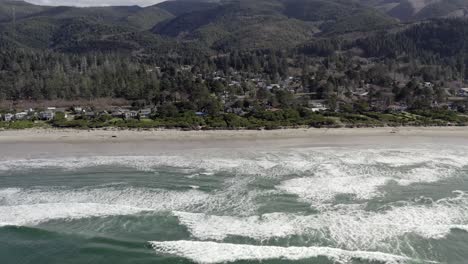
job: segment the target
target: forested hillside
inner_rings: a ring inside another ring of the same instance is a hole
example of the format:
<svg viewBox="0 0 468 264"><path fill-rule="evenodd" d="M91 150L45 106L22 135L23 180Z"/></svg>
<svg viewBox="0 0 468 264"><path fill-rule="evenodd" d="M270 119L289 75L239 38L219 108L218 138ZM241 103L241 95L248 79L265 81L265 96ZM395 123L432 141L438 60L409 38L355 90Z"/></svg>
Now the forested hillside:
<svg viewBox="0 0 468 264"><path fill-rule="evenodd" d="M418 1L342 0L290 0L170 1L147 7L132 6L79 8L38 6L18 1L0 0L0 101L109 98L121 98L143 105L174 109L181 112L190 111L206 112L213 114L225 111L244 113L268 109L292 109L313 108L316 101L333 111L385 111L391 108L414 109L442 107L464 111L467 102L460 96L467 74L467 20L460 16L445 17L448 13L457 12L465 7L465 0L427 1L422 5Z"/></svg>

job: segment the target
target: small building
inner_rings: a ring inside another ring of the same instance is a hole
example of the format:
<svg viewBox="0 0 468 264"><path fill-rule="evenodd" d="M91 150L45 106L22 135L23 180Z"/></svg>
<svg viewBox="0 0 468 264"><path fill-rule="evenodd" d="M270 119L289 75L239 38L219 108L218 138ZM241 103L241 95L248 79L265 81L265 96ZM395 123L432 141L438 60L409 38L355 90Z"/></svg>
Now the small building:
<svg viewBox="0 0 468 264"><path fill-rule="evenodd" d="M84 109L82 108L84 107L79 106L75 106L73 107L73 111L75 114L79 114L82 113Z"/></svg>
<svg viewBox="0 0 468 264"><path fill-rule="evenodd" d="M14 116L14 115L10 113L7 113L3 115L3 120L7 122L9 122L13 120Z"/></svg>
<svg viewBox="0 0 468 264"><path fill-rule="evenodd" d="M192 70L192 66L190 65L184 65L179 68L183 71L191 71Z"/></svg>
<svg viewBox="0 0 468 264"><path fill-rule="evenodd" d="M39 118L42 120L52 120L55 116L55 112L51 110L45 110L47 111L43 111L39 113Z"/></svg>
<svg viewBox="0 0 468 264"><path fill-rule="evenodd" d="M15 120L22 120L26 119L26 118L28 114L27 112L19 112L15 114L14 117Z"/></svg>
<svg viewBox="0 0 468 264"><path fill-rule="evenodd" d="M124 116L124 112L123 111L119 109L120 110L115 110L111 112L111 116L115 118L122 118Z"/></svg>
<svg viewBox="0 0 468 264"><path fill-rule="evenodd" d="M139 113L138 111L128 111L124 112L124 118L127 119L134 119L138 117Z"/></svg>
<svg viewBox="0 0 468 264"><path fill-rule="evenodd" d="M458 92L458 96L463 97L468 97L468 88L460 88Z"/></svg>
<svg viewBox="0 0 468 264"><path fill-rule="evenodd" d="M308 103L309 108L314 112L324 111L329 109L325 104L325 100L309 100Z"/></svg>
<svg viewBox="0 0 468 264"><path fill-rule="evenodd" d="M152 112L153 111L149 108L144 108L146 109L141 109L139 115L140 113L140 117L143 118L149 118Z"/></svg>
<svg viewBox="0 0 468 264"><path fill-rule="evenodd" d="M425 88L433 88L434 86L434 84L430 82L424 82L423 85Z"/></svg>

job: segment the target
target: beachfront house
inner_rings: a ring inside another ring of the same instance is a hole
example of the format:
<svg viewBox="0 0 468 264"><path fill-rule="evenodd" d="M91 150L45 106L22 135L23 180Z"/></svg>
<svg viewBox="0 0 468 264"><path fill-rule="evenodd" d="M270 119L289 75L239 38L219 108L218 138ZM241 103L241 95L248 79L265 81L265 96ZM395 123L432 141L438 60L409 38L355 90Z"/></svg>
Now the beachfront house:
<svg viewBox="0 0 468 264"><path fill-rule="evenodd" d="M124 113L125 111L119 108L116 109L115 109L111 112L111 116L115 118L120 118L124 117Z"/></svg>
<svg viewBox="0 0 468 264"><path fill-rule="evenodd" d="M73 112L76 114L80 114L84 111L83 107L79 106L74 106L73 108Z"/></svg>
<svg viewBox="0 0 468 264"><path fill-rule="evenodd" d="M138 111L128 111L124 112L124 118L127 119L136 119L138 117L139 113Z"/></svg>
<svg viewBox="0 0 468 264"><path fill-rule="evenodd" d="M55 112L52 110L47 110L45 111L41 111L39 114L39 118L42 120L52 120L55 116ZM54 109L55 111L55 108Z"/></svg>
<svg viewBox="0 0 468 264"><path fill-rule="evenodd" d="M152 112L151 108L144 108L146 109L141 109L139 115L140 113L140 117L143 118L149 118Z"/></svg>
<svg viewBox="0 0 468 264"><path fill-rule="evenodd" d="M308 103L309 108L310 106L311 111L315 112L324 111L330 109L326 106L325 101L326 100L309 100Z"/></svg>
<svg viewBox="0 0 468 264"><path fill-rule="evenodd" d="M7 113L3 115L3 120L7 122L9 122L13 120L14 116L14 115L10 113Z"/></svg>
<svg viewBox="0 0 468 264"><path fill-rule="evenodd" d="M27 112L19 112L15 114L14 117L15 120L22 120L26 119L26 118L28 114Z"/></svg>
<svg viewBox="0 0 468 264"><path fill-rule="evenodd" d="M460 88L460 90L458 92L458 96L463 97L468 97L468 88Z"/></svg>

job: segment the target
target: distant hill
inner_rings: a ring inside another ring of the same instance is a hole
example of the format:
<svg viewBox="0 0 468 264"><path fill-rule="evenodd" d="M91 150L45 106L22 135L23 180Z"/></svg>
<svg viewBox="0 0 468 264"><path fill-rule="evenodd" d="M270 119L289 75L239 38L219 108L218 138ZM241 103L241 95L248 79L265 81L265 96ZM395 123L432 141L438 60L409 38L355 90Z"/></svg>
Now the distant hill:
<svg viewBox="0 0 468 264"><path fill-rule="evenodd" d="M446 17L462 17L467 15L468 5L468 0L361 0L362 3L384 12L394 17L404 21Z"/></svg>
<svg viewBox="0 0 468 264"><path fill-rule="evenodd" d="M176 16L197 11L203 10L215 7L219 5L221 1L213 1L205 0L207 1L199 0L174 0L170 1L166 1L156 5L157 7L167 11L172 14Z"/></svg>
<svg viewBox="0 0 468 264"><path fill-rule="evenodd" d="M19 46L40 49L50 49L70 52L113 51L139 53L155 50L155 46L164 38L166 43L184 43L208 50L219 51L253 49L275 49L290 48L320 38L344 35L366 36L370 32L390 29L398 25L399 21L417 21L437 17L447 17L464 16L468 0L255 0L173 0L146 7L132 6L89 7L84 8L61 6L55 7L34 5L22 1L0 0L0 37L4 46Z"/></svg>
<svg viewBox="0 0 468 264"><path fill-rule="evenodd" d="M294 45L310 38L316 33L345 32L359 30L370 30L395 23L393 19L384 14L357 3L343 1L317 0L260 0L256 1L236 0L217 4L210 3L209 7L179 15L172 19L155 26L152 31L158 34L189 40L198 39L214 47L231 48L262 48L274 46Z"/></svg>
<svg viewBox="0 0 468 264"><path fill-rule="evenodd" d="M39 13L50 8L51 7L47 7L30 4L26 2L13 0L0 0L0 22L9 21L13 19L13 15L15 15L17 19L20 19L30 15Z"/></svg>

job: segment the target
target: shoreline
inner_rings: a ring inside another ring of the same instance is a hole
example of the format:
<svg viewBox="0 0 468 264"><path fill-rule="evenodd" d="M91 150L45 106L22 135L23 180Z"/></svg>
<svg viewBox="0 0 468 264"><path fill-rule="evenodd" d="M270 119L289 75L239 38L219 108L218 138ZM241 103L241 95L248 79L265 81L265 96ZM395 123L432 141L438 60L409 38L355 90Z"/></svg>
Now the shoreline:
<svg viewBox="0 0 468 264"><path fill-rule="evenodd" d="M398 149L437 144L442 149L454 146L468 146L468 127L403 127L399 128L385 127L386 128L332 128L326 129L320 128L269 130L228 130L194 131L168 130L108 130L100 129L92 130L60 129L40 129L10 130L0 131L0 160L5 160L46 158L57 159L68 157L117 156L197 155L208 155L214 157L229 156L235 153L244 153L281 150L286 151L299 148L305 148L354 147L366 149L383 148L393 148Z"/></svg>
<svg viewBox="0 0 468 264"><path fill-rule="evenodd" d="M62 142L66 143L81 142L125 142L148 141L181 141L204 140L247 140L252 139L256 140L287 139L305 139L313 137L371 137L388 136L399 137L403 136L408 137L449 137L468 138L468 127L457 127L386 127L364 128L293 128L270 130L192 130L186 131L174 129L151 129L147 130L127 129L92 129L88 130L70 129L42 128L36 128L17 130L6 130L0 131L0 143L27 142Z"/></svg>

